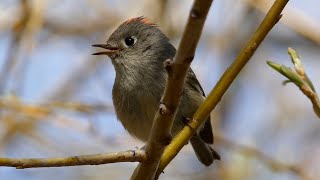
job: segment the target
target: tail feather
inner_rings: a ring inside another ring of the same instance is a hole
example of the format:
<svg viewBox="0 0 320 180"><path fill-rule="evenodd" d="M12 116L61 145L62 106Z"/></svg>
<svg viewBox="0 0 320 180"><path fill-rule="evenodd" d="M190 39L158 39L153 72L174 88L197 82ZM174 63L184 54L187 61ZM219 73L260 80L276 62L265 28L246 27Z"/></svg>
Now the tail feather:
<svg viewBox="0 0 320 180"><path fill-rule="evenodd" d="M192 146L199 161L206 166L210 166L213 162L215 160L220 160L221 158L219 154L212 148L202 140L198 134L193 135L190 140Z"/></svg>

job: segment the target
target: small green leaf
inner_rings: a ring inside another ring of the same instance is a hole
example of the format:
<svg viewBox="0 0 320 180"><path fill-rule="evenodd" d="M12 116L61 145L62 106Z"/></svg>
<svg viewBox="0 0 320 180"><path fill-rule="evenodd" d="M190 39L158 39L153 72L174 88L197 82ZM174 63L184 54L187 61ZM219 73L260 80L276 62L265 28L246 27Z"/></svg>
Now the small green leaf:
<svg viewBox="0 0 320 180"><path fill-rule="evenodd" d="M292 83L292 81L290 80L284 80L282 83L282 85L287 85L288 83Z"/></svg>
<svg viewBox="0 0 320 180"><path fill-rule="evenodd" d="M312 92L316 92L315 88L314 88L313 84L307 75L305 74L306 81L311 89L314 91Z"/></svg>
<svg viewBox="0 0 320 180"><path fill-rule="evenodd" d="M302 64L301 61L301 59L299 55L296 50L292 49L294 48L289 47L288 49L288 53L290 56L293 64Z"/></svg>
<svg viewBox="0 0 320 180"><path fill-rule="evenodd" d="M296 50L293 50L295 49L289 47L288 50L288 54L290 55L292 62L294 65L296 71L300 76L304 76L305 74L304 67L303 67L301 59L299 55Z"/></svg>
<svg viewBox="0 0 320 180"><path fill-rule="evenodd" d="M299 88L303 83L303 81L297 73L290 69L290 68L280 64L272 62L273 61L267 61L267 64L274 69L286 77L292 82L295 83Z"/></svg>
<svg viewBox="0 0 320 180"><path fill-rule="evenodd" d="M283 73L281 73L294 83L298 86L300 87L303 83L303 81L299 75L295 72L289 68L285 66L283 66L282 64L281 69Z"/></svg>
<svg viewBox="0 0 320 180"><path fill-rule="evenodd" d="M277 63L271 61L267 61L267 64L272 68L282 74L281 67L281 65Z"/></svg>

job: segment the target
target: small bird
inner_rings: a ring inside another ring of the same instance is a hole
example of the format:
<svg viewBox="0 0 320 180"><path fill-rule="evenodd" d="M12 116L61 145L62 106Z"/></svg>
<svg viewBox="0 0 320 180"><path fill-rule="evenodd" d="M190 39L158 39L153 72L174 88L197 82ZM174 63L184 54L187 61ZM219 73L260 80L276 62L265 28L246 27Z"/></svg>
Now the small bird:
<svg viewBox="0 0 320 180"><path fill-rule="evenodd" d="M112 91L112 97L115 110L117 117L128 132L133 136L142 141L147 141L152 126L153 120L164 90L167 77L168 76L163 64L165 60L174 58L176 50L164 33L153 23L148 19L144 17L135 17L124 22L113 32L105 44L94 44L93 47L99 47L104 49L104 51L95 53L92 55L107 55L111 58L116 74L115 80ZM190 68L187 75L185 85L181 99L180 105L171 130L172 135L176 135L186 124L186 119L192 117L205 98L204 92L192 69ZM215 159L220 160L220 155L208 145L213 143L213 136L210 118L210 115L203 126L191 137L190 141L193 148L199 161L206 166L211 165Z"/></svg>

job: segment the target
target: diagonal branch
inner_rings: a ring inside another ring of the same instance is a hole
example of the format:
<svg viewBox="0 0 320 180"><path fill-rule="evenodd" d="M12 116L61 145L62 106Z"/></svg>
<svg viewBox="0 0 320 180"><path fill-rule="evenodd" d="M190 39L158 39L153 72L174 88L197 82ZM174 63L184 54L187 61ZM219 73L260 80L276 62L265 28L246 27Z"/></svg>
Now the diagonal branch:
<svg viewBox="0 0 320 180"><path fill-rule="evenodd" d="M145 152L141 150L130 150L132 151L127 151L112 153L97 154L91 155L75 156L63 158L30 158L26 159L10 158L0 158L0 166L4 166L15 167L18 169L30 168L47 167L59 167L68 166L91 165L96 165L112 163L123 162L142 162L147 160Z"/></svg>
<svg viewBox="0 0 320 180"><path fill-rule="evenodd" d="M241 51L234 61L230 66L225 72L216 85L210 93L206 99L196 112L193 117L193 119L188 126L185 126L181 132L174 138L171 144L167 146L162 156L157 175L158 176L177 154L188 141L192 135L194 131L194 129L198 129L205 120L209 114L216 106L220 101L222 97L229 87L246 64L250 59L256 50L268 33L279 20L281 17L281 13L285 6L289 0L276 0L275 2L261 23L256 31L252 36L247 44Z"/></svg>
<svg viewBox="0 0 320 180"><path fill-rule="evenodd" d="M146 153L148 156L148 161L139 164L132 175L131 179L141 179L150 180L155 178L155 174L158 168L160 158L165 148L169 143L171 139L171 127L176 114L177 108L179 105L180 99L182 92L186 75L189 69L191 63L194 57L195 52L207 15L213 0L196 0L193 5L189 15L188 21L185 29L175 57L175 61L166 60L164 65L168 72L168 77L162 100L155 116L153 124L146 147Z"/></svg>

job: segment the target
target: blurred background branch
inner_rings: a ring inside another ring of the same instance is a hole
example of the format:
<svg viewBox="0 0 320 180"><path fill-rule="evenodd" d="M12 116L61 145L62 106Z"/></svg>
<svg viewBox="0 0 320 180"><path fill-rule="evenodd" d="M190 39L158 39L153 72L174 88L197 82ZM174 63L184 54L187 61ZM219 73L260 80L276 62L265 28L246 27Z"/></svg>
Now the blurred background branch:
<svg viewBox="0 0 320 180"><path fill-rule="evenodd" d="M0 93L3 94L7 84L7 82L11 73L17 62L17 55L19 54L20 46L23 36L24 38L24 33L26 33L28 24L30 23L32 16L32 6L28 0L21 0L20 3L20 19L17 20L12 26L11 32L12 31L13 32L12 37L9 48L7 53L7 57L5 60L0 73ZM41 17L43 16L38 16Z"/></svg>
<svg viewBox="0 0 320 180"><path fill-rule="evenodd" d="M302 11L295 7L291 6L290 6L283 12L287 14L284 18L283 16L282 24L283 23L291 29L300 35L319 45L320 45L320 25L316 18L314 18L307 13ZM247 3L251 6L265 13L268 11L268 7L270 7L272 3L272 1L264 0L257 0L259 1L251 0L241 0Z"/></svg>
<svg viewBox="0 0 320 180"><path fill-rule="evenodd" d="M246 156L259 159L261 161L267 165L268 167L274 171L281 172L291 172L299 177L304 180L309 180L313 179L309 177L305 171L301 167L297 165L287 164L279 161L269 156L255 148L239 144L227 139L222 135L217 133L215 137L218 142L217 143L228 148L234 151L237 151L243 155Z"/></svg>

